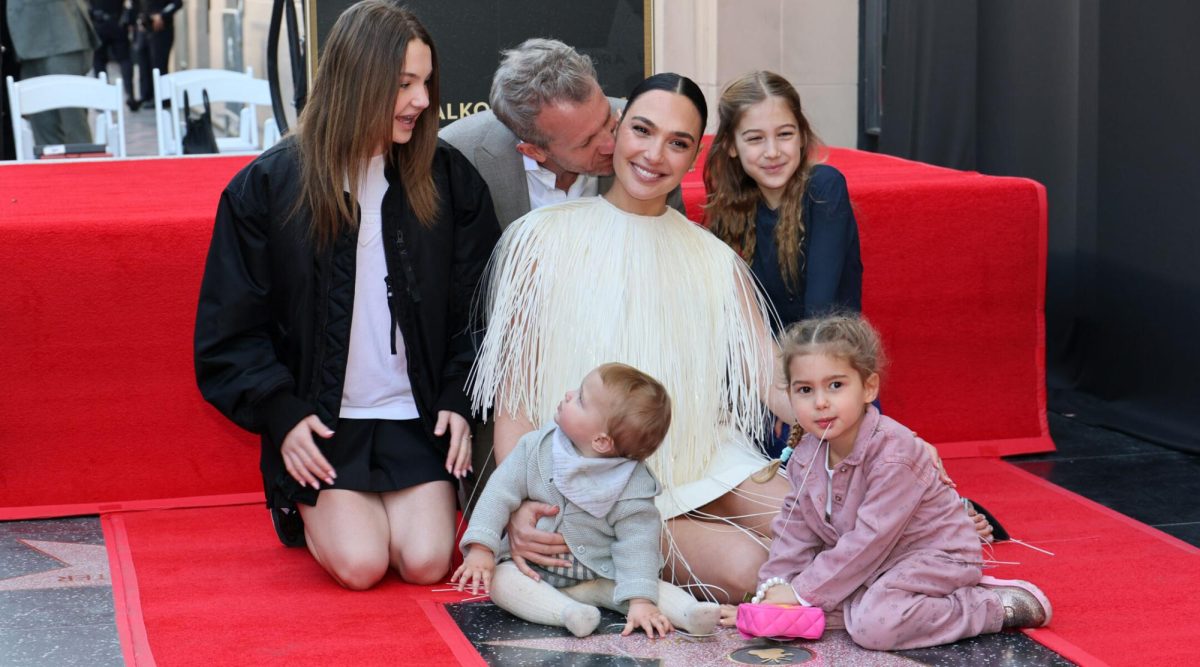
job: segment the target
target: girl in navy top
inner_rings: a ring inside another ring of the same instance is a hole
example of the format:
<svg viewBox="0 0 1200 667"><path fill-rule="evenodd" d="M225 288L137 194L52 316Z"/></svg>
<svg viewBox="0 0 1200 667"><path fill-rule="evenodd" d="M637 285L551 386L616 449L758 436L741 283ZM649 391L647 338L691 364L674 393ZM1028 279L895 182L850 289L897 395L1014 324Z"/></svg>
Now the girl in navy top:
<svg viewBox="0 0 1200 667"><path fill-rule="evenodd" d="M862 270L858 231L843 175L832 166L814 163L821 145L802 112L798 93L786 79L772 72L760 71L742 76L726 88L719 103L719 126L705 165L704 179L708 194L707 215L710 229L748 261L775 307L783 325L833 311L861 311Z"/></svg>
<svg viewBox="0 0 1200 667"><path fill-rule="evenodd" d="M704 178L708 195L707 218L710 229L748 261L779 316L776 328L829 312L861 312L862 272L858 231L843 175L832 166L815 163L821 144L804 115L796 89L781 75L760 70L738 78L725 89L719 103L719 125L705 165ZM788 428L777 423L768 453L777 456L787 442Z"/></svg>

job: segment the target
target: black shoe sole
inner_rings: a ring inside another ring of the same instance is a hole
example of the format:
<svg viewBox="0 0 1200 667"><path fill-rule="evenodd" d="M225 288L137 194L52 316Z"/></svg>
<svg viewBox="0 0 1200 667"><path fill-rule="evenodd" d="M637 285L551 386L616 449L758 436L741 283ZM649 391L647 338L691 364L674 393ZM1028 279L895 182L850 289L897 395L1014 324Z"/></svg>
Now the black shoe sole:
<svg viewBox="0 0 1200 667"><path fill-rule="evenodd" d="M300 514L295 507L289 508L274 508L270 510L272 522L278 537L283 545L287 547L302 547L306 545L303 521Z"/></svg>

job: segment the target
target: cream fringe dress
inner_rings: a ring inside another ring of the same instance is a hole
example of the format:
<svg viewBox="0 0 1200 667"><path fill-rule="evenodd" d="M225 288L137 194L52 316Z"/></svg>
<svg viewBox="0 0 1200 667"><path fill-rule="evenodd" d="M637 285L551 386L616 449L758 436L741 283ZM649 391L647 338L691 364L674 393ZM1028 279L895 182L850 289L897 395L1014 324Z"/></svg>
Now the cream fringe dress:
<svg viewBox="0 0 1200 667"><path fill-rule="evenodd" d="M727 493L769 462L759 447L766 424L763 400L770 385L774 350L768 322L770 311L745 263L720 240L673 209L655 217L625 213L600 196L540 208L509 225L494 251L486 276L487 329L469 384L475 411L487 418L494 409L507 408L538 426L551 420L566 390L578 387L585 375L601 363L623 361L662 381L672 399L673 416L669 434L648 464L665 489L657 502L664 519L691 511Z"/></svg>

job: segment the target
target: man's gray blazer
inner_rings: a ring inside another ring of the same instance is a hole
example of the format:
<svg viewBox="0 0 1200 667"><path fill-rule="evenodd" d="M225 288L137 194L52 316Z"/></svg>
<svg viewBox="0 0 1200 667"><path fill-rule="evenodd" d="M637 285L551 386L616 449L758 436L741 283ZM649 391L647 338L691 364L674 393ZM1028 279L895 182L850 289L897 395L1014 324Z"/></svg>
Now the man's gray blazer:
<svg viewBox="0 0 1200 667"><path fill-rule="evenodd" d="M478 170L487 184L492 195L495 211L502 229L530 211L531 207L523 158L516 148L520 140L489 110L461 118L441 130L440 137L459 150ZM686 215L680 189L676 188L668 197L668 204ZM605 192L611 184L612 177L601 177L600 192ZM609 98L615 111L623 107L624 100Z"/></svg>
<svg viewBox="0 0 1200 667"><path fill-rule="evenodd" d="M85 3L81 0L8 0L6 8L6 18L18 61L29 61L79 51L87 51L89 64L91 61L91 52L101 44L92 26ZM25 78L33 76L25 73Z"/></svg>

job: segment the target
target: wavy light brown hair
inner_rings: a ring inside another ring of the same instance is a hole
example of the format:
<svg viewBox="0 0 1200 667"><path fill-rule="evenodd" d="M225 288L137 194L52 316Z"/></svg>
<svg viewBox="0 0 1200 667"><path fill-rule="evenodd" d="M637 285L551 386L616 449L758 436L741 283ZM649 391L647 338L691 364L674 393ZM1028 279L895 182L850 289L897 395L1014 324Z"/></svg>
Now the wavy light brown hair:
<svg viewBox="0 0 1200 667"><path fill-rule="evenodd" d="M416 16L395 0L363 0L349 7L336 21L323 46L311 93L298 122L297 133L301 159L302 199L298 202L311 210L311 233L318 246L328 247L344 229L357 226L358 206L354 198L343 195L344 190L357 193L363 164L383 145L389 147L386 158L399 172L409 204L421 224L432 226L439 206L430 166L437 143L439 96L437 52L428 33ZM419 115L410 141L397 148L392 143L393 117L408 45L414 39L430 47L433 69L428 86L429 108Z"/></svg>
<svg viewBox="0 0 1200 667"><path fill-rule="evenodd" d="M789 327L781 340L780 347L786 382L790 385L791 381L790 361L795 357L810 354L827 354L846 361L859 375L864 382L873 374L882 374L887 362L879 333L865 318L853 313L838 313L822 317L802 320Z"/></svg>
<svg viewBox="0 0 1200 667"><path fill-rule="evenodd" d="M784 77L769 71L757 71L740 77L725 88L718 104L719 124L704 168L704 180L708 196L706 206L708 225L712 232L737 251L748 264L753 260L756 244L755 218L757 205L763 196L757 184L743 169L739 158L729 154L736 148L735 137L737 128L746 111L752 106L772 97L783 98L795 118L802 145L801 162L784 190L775 231L779 267L789 290L797 290L801 271L801 245L806 231L802 215L802 201L813 165L822 145L802 112L800 98L794 87Z"/></svg>
<svg viewBox="0 0 1200 667"><path fill-rule="evenodd" d="M606 429L619 456L635 460L644 460L654 453L665 438L671 422L671 403L669 395L663 385L651 376L629 365L618 363L606 363L597 368L598 375L609 393L610 413Z"/></svg>

